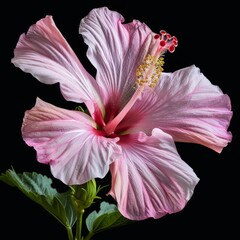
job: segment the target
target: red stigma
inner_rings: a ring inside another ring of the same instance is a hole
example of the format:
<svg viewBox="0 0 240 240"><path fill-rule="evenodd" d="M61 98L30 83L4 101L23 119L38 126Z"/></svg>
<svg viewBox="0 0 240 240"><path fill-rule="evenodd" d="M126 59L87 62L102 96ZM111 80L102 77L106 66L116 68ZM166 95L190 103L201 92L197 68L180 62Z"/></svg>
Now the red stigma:
<svg viewBox="0 0 240 240"><path fill-rule="evenodd" d="M166 41L162 40L160 42L160 46L163 47L166 45Z"/></svg>
<svg viewBox="0 0 240 240"><path fill-rule="evenodd" d="M170 45L168 49L170 53L171 51L171 53L175 51L175 47L176 46L172 45L171 46Z"/></svg>
<svg viewBox="0 0 240 240"><path fill-rule="evenodd" d="M161 30L160 33L160 35L155 35L155 39L159 38L160 38L160 40L159 44L162 49L163 47L163 51L166 50L167 50L172 53L173 52L174 52L177 45L178 45L178 41L176 37L174 36L172 36L164 30ZM160 36L158 37L156 38L156 36Z"/></svg>

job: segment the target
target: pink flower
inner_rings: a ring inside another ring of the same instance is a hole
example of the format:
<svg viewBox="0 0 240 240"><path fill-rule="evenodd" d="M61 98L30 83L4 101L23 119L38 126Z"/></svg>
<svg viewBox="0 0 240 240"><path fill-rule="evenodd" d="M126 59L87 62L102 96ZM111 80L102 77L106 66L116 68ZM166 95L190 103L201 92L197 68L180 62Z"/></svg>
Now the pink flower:
<svg viewBox="0 0 240 240"><path fill-rule="evenodd" d="M103 7L92 10L81 22L79 31L88 47L87 56L97 70L95 79L87 72L56 26L51 16L47 16L30 27L28 33L21 35L14 52L12 63L25 72L30 73L42 83L50 84L59 83L62 94L66 100L85 104L90 114L73 110L66 110L52 105L37 98L35 106L30 110L26 111L22 127L22 135L25 142L37 151L37 161L50 165L52 174L66 184L82 184L94 178L104 178L110 169L112 177L111 189L109 193L117 201L119 210L126 218L140 220L151 217L159 218L169 213L177 212L184 208L190 198L199 179L190 167L180 158L174 142L189 142L203 145L219 153L232 139L231 133L227 131L232 116L231 105L228 95L222 93L219 87L213 85L194 65L169 73L163 72L163 54L167 51L173 52L178 43L177 39L164 31L153 33L147 25L136 20L130 23L124 23L124 18L118 13Z"/></svg>

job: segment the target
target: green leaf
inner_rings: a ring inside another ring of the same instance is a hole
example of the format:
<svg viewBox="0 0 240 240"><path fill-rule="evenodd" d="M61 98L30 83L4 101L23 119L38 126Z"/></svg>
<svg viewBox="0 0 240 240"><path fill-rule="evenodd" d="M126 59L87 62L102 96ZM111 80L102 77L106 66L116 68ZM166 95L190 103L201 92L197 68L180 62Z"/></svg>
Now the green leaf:
<svg viewBox="0 0 240 240"><path fill-rule="evenodd" d="M103 201L100 206L100 210L98 213L94 211L87 216L86 220L86 224L89 231L89 234L92 236L100 232L113 228L126 225L135 222L135 221L130 220L123 217L117 208L115 204L110 204L106 202Z"/></svg>
<svg viewBox="0 0 240 240"><path fill-rule="evenodd" d="M40 205L51 214L67 228L71 228L75 223L77 218L76 213L72 204L71 198L69 192L62 193L58 193L57 190L51 187L52 180L46 176L39 174L35 172L29 173L31 172L25 172L22 174L18 174L12 169L10 169L0 175L0 180L13 187L17 187L23 193L32 200Z"/></svg>

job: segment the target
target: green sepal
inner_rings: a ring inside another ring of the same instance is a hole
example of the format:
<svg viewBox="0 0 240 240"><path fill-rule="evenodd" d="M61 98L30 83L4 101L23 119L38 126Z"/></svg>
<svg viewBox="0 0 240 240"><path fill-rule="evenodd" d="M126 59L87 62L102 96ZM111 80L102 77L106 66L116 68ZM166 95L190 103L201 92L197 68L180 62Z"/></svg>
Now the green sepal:
<svg viewBox="0 0 240 240"><path fill-rule="evenodd" d="M25 172L21 174L17 174L14 169L10 169L0 175L0 180L13 187L16 187L23 193L32 200L40 205L51 214L68 229L72 227L75 223L77 219L76 212L72 204L72 201L70 195L70 190L66 192L62 193L58 193L56 189L51 187L52 180L46 176L35 172L29 173L31 172Z"/></svg>
<svg viewBox="0 0 240 240"><path fill-rule="evenodd" d="M86 219L86 225L89 232L89 235L92 236L98 233L109 229L126 225L134 222L136 221L130 220L122 216L115 204L110 204L104 201L101 203L99 212L95 211L91 212Z"/></svg>

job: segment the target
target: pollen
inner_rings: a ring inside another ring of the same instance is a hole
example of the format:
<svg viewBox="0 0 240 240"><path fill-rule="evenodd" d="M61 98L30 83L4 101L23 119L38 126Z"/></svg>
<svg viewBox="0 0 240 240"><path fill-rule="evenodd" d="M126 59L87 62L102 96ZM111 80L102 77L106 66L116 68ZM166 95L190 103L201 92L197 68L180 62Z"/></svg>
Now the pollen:
<svg viewBox="0 0 240 240"><path fill-rule="evenodd" d="M154 88L156 85L160 77L163 70L164 60L163 56L156 58L156 56L151 56L149 53L145 58L143 62L136 70L136 84L139 86L146 85L150 87L150 88Z"/></svg>

